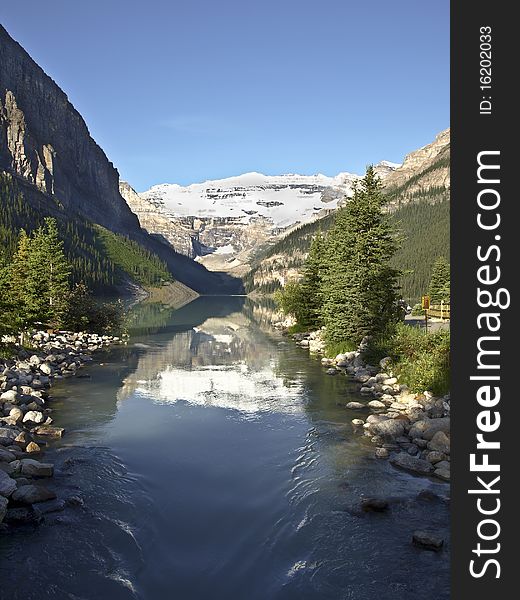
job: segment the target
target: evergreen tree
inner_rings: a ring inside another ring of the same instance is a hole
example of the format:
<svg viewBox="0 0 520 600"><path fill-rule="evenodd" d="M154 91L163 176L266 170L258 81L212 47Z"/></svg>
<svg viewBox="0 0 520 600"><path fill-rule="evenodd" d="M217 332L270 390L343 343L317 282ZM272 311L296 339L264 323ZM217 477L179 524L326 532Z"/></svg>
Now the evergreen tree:
<svg viewBox="0 0 520 600"><path fill-rule="evenodd" d="M69 287L70 266L64 254L63 243L59 236L56 221L50 217L45 219L44 226L37 229L31 238L25 291L27 312L29 316L46 324L58 325L67 307L67 298Z"/></svg>
<svg viewBox="0 0 520 600"><path fill-rule="evenodd" d="M338 213L328 238L326 262L328 267L323 274L322 294L323 298L322 316L326 329L327 342L331 344L349 342L357 345L367 335L372 335L383 331L397 319L397 282L399 271L390 265L390 261L398 246L396 236L382 210L385 201L380 180L370 165L361 183L355 188L353 196Z"/></svg>
<svg viewBox="0 0 520 600"><path fill-rule="evenodd" d="M0 337L7 334L11 334L17 332L18 320L19 315L16 303L12 293L12 285L10 279L10 274L9 269L3 260L0 265Z"/></svg>
<svg viewBox="0 0 520 600"><path fill-rule="evenodd" d="M324 238L320 230L312 240L308 256L302 270L302 279L298 282L289 282L285 287L276 297L278 303L284 312L293 315L301 326L308 329L316 328L321 326L321 316L322 298L321 289L325 250L326 246Z"/></svg>
<svg viewBox="0 0 520 600"><path fill-rule="evenodd" d="M13 327L17 330L23 330L33 324L35 315L29 313L27 309L28 303L28 299L26 289L31 251L31 239L22 228L19 236L16 250L11 263L4 271L4 283L2 293L8 306L10 306L9 315L9 319Z"/></svg>
<svg viewBox="0 0 520 600"><path fill-rule="evenodd" d="M440 255L436 260L433 266L429 289L430 298L432 303L437 304L442 301L446 302L450 302L450 265L444 256Z"/></svg>

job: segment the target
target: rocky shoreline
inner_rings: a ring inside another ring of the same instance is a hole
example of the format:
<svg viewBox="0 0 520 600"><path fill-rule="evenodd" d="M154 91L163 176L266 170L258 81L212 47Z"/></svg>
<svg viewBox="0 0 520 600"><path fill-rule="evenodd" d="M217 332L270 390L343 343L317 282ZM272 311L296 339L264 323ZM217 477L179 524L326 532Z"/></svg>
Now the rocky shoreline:
<svg viewBox="0 0 520 600"><path fill-rule="evenodd" d="M321 362L331 376L343 374L352 378L359 386L359 392L368 399L364 402L347 402L345 407L359 412L361 417L352 419L354 429L369 437L375 445L375 458L388 459L393 466L420 476L432 476L444 482L450 482L450 396L437 398L428 390L421 393L411 393L406 385L402 385L392 371L390 356L383 358L377 366L367 364L362 357L367 345L367 340L363 340L358 349L332 358L323 356ZM311 353L323 354L325 345L320 331L293 334L292 339L302 347L308 348Z"/></svg>
<svg viewBox="0 0 520 600"><path fill-rule="evenodd" d="M93 360L92 354L113 345L125 343L122 337L84 333L60 332L52 333L37 331L29 335L28 344L30 348L14 347L12 359L0 359L0 529L25 522L37 522L47 513L62 510L67 502L57 498L56 493L43 483L54 475L54 465L43 460L44 449L50 439L62 438L65 429L53 425L50 389L52 381L75 376L80 368ZM66 501L72 504L81 502L80 498L70 498Z"/></svg>

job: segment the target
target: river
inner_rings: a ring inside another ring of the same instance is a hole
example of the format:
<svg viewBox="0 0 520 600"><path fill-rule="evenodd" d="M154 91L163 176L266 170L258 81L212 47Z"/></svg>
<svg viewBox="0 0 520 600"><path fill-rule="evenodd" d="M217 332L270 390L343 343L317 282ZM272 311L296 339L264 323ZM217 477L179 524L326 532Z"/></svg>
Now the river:
<svg viewBox="0 0 520 600"><path fill-rule="evenodd" d="M22 526L0 534L0 595L1 599L178 600L443 600L449 598L449 522L448 485L428 479L414 477L374 458L374 449L369 440L354 432L350 420L360 415L343 407L347 401L360 399L346 376L328 376L317 359L259 322L261 313L251 301L236 297L204 297L176 311L144 304L133 311L129 345L99 356L100 363L82 369L83 376L55 384L53 391L54 424L67 428L66 436L46 450L45 459L55 463L56 473L52 484L60 497L80 496L84 504L46 515L44 524ZM448 540L442 553L420 550L410 543L413 530L433 529ZM383 513L361 513L359 507L360 497L377 495L392 499L390 510ZM422 490L434 492L430 497L417 497Z"/></svg>

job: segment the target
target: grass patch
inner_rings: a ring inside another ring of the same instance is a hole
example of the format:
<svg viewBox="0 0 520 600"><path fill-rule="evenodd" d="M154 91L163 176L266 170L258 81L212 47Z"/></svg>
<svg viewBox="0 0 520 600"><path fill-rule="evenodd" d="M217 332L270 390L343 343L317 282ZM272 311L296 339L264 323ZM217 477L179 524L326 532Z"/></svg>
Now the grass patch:
<svg viewBox="0 0 520 600"><path fill-rule="evenodd" d="M287 328L287 333L290 334L303 333L307 333L309 332L309 328L304 326L297 323Z"/></svg>
<svg viewBox="0 0 520 600"><path fill-rule="evenodd" d="M324 354L327 357L335 358L339 354L345 354L345 353L357 350L357 346L353 343L349 341L343 341L341 342L330 342L326 344Z"/></svg>

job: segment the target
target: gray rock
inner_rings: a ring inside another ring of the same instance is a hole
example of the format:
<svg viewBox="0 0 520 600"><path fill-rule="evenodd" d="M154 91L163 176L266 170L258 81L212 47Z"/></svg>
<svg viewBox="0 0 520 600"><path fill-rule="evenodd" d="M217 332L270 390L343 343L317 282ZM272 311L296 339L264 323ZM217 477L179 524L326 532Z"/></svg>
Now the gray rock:
<svg viewBox="0 0 520 600"><path fill-rule="evenodd" d="M346 404L346 408L350 409L354 409L354 410L366 408L367 407L363 404L359 402L350 402Z"/></svg>
<svg viewBox="0 0 520 600"><path fill-rule="evenodd" d="M422 449L425 449L427 446L428 442L425 440L421 438L413 438L412 441L415 445Z"/></svg>
<svg viewBox="0 0 520 600"><path fill-rule="evenodd" d="M11 496L15 491L17 487L16 481L13 479L6 473L2 470L0 470L0 495L7 498Z"/></svg>
<svg viewBox="0 0 520 600"><path fill-rule="evenodd" d="M371 430L377 435L381 436L385 438L395 438L402 435L404 431L404 425L402 421L394 419L390 419L388 420L379 422L371 426Z"/></svg>
<svg viewBox="0 0 520 600"><path fill-rule="evenodd" d="M428 449L433 451L437 451L446 454L450 455L450 438L442 431L437 431L428 444Z"/></svg>
<svg viewBox="0 0 520 600"><path fill-rule="evenodd" d="M20 431L19 429L10 428L4 427L0 427L0 437L5 438L7 438L13 440L19 435Z"/></svg>
<svg viewBox="0 0 520 600"><path fill-rule="evenodd" d="M401 452L390 457L390 463L395 466L414 473L426 475L431 473L433 470L431 463L418 457L412 456L405 452Z"/></svg>
<svg viewBox="0 0 520 600"><path fill-rule="evenodd" d="M367 417L366 422L370 424L377 423L378 423L389 420L389 417L385 415L379 414L371 414Z"/></svg>
<svg viewBox="0 0 520 600"><path fill-rule="evenodd" d="M426 531L414 531L412 538L412 542L416 545L425 549L436 551L440 551L444 543L443 539L430 532Z"/></svg>
<svg viewBox="0 0 520 600"><path fill-rule="evenodd" d="M0 461L9 463L16 459L15 455L11 452L12 451L7 450L6 451L3 447L1 448L0 449Z"/></svg>
<svg viewBox="0 0 520 600"><path fill-rule="evenodd" d="M438 463L445 460L445 455L441 452L435 451L431 451L427 453L426 458L429 462L433 464Z"/></svg>
<svg viewBox="0 0 520 600"><path fill-rule="evenodd" d="M368 406L373 409L385 409L386 407L386 405L378 400L373 400L369 402L368 401Z"/></svg>
<svg viewBox="0 0 520 600"><path fill-rule="evenodd" d="M436 468L433 474L438 478L448 482L450 481L450 469L442 468Z"/></svg>
<svg viewBox="0 0 520 600"><path fill-rule="evenodd" d="M352 419L352 424L357 427L362 426L364 425L364 421L361 419Z"/></svg>
<svg viewBox="0 0 520 600"><path fill-rule="evenodd" d="M18 488L12 495L12 499L16 502L27 505L54 499L56 498L56 494L51 490L42 486L29 484L31 485L24 485Z"/></svg>
<svg viewBox="0 0 520 600"><path fill-rule="evenodd" d="M387 448L381 447L379 447L375 449L375 457L380 459L384 459L388 458L389 454L389 452Z"/></svg>
<svg viewBox="0 0 520 600"><path fill-rule="evenodd" d="M35 477L53 477L54 465L50 463L42 463L36 460L32 459L21 459L21 474L26 476Z"/></svg>
<svg viewBox="0 0 520 600"><path fill-rule="evenodd" d="M380 367L383 371L388 367L392 360L391 357L387 356L388 357L385 357L379 361L379 365Z"/></svg>
<svg viewBox="0 0 520 600"><path fill-rule="evenodd" d="M445 433L449 433L450 429L450 417L439 418L431 419L428 424L421 437L427 440L431 440L437 432L441 431Z"/></svg>

